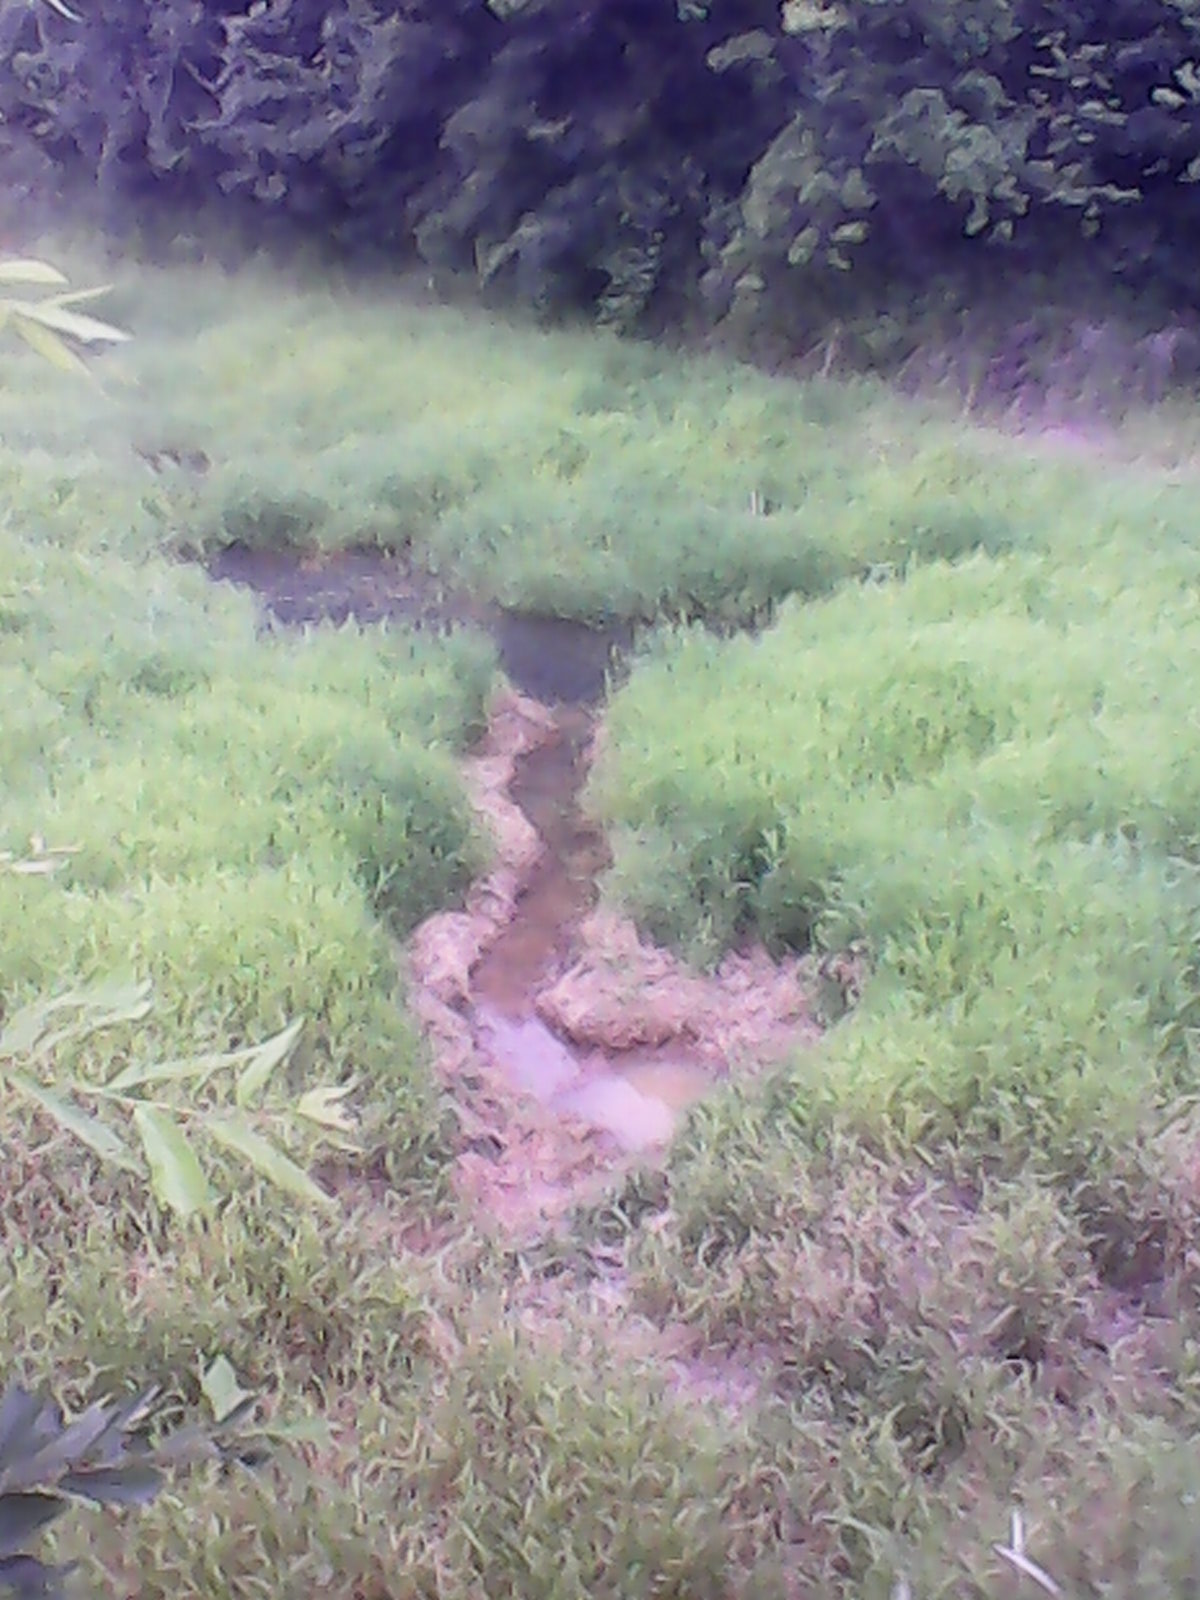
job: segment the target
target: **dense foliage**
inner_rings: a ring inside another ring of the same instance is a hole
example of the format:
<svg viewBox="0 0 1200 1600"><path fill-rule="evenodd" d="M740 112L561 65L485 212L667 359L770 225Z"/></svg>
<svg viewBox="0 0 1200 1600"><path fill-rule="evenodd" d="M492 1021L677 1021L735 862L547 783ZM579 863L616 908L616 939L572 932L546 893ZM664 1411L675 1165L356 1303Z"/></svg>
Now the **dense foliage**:
<svg viewBox="0 0 1200 1600"><path fill-rule="evenodd" d="M418 256L436 271L464 271L540 307L583 305L622 325L682 317L750 322L836 298L881 278L917 289L939 272L970 277L1013 265L1154 283L1190 306L1200 152L1200 15L1182 0L1138 0L1082 5L1064 0L836 0L454 0L434 5L418 0L273 0L255 6L104 0L73 10L9 0L0 5L0 116L6 129L5 181L42 196L83 179L115 207L165 198L190 206L227 195L288 219L354 250Z"/></svg>

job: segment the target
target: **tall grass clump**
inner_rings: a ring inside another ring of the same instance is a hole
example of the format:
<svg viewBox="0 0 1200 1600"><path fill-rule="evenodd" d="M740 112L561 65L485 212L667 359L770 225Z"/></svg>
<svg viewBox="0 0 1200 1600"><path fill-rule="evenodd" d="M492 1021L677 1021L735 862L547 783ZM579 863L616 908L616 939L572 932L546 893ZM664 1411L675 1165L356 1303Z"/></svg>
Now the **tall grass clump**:
<svg viewBox="0 0 1200 1600"><path fill-rule="evenodd" d="M401 552L417 573L503 604L591 619L699 616L736 623L760 615L787 594L824 595L844 579L922 559L951 559L1023 544L1058 513L1055 497L964 444L947 426L902 409L881 383L790 382L712 356L687 356L462 312L364 282L292 278L263 262L229 272L211 264L155 270L120 264L106 306L137 337L96 364L96 385L72 397L47 396L34 368L13 359L14 385L0 399L6 497L27 530L66 543L79 534L129 552L157 548L209 553L231 543L312 555L361 545Z"/></svg>
<svg viewBox="0 0 1200 1600"><path fill-rule="evenodd" d="M1127 1138L1145 1114L1192 1082L1178 1031L1193 1005L1197 886L1194 868L1200 764L1188 743L1191 674L1200 663L1200 615L1189 583L1190 550L1173 566L1148 554L1142 581L1129 584L1125 552L1098 550L1086 568L1035 553L913 569L903 582L846 589L818 605L792 606L762 638L720 642L690 630L661 641L613 705L609 754L592 782L593 802L617 832L616 889L651 930L704 956L751 928L777 947L868 941L876 969L860 1018L832 1039L812 1073L819 1094L870 1125L937 1140L971 1127L989 1151L1034 1130L1040 1147L1078 1155L1096 1138Z"/></svg>
<svg viewBox="0 0 1200 1600"><path fill-rule="evenodd" d="M481 860L481 847L454 769L453 754L480 725L491 672L489 651L476 640L400 636L371 641L352 628L259 639L249 605L160 566L44 545L5 534L8 625L0 638L0 667L15 714L0 731L6 780L0 804L0 837L11 858L26 852L31 837L68 850L52 875L0 872L0 957L6 1007L132 969L154 981L157 1004L137 1033L143 1046L172 1056L251 1043L301 1015L307 1019L306 1048L320 1066L358 1079L389 1105L397 1142L418 1145L430 1135L432 1104L408 1024L401 1016L388 941L461 892Z"/></svg>

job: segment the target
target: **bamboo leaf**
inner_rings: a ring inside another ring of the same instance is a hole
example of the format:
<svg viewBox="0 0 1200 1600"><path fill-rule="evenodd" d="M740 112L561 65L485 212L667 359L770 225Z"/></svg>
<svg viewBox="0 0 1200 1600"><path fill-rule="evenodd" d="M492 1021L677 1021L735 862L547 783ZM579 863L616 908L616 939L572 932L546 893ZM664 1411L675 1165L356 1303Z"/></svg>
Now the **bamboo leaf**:
<svg viewBox="0 0 1200 1600"><path fill-rule="evenodd" d="M137 1171L138 1166L129 1148L104 1122L80 1109L67 1100L47 1089L20 1071L7 1074L7 1081L23 1096L35 1104L100 1158L126 1170Z"/></svg>
<svg viewBox="0 0 1200 1600"><path fill-rule="evenodd" d="M7 1494L0 1498L0 1555L9 1556L20 1550L22 1545L66 1509L66 1503L60 1496L41 1493Z"/></svg>
<svg viewBox="0 0 1200 1600"><path fill-rule="evenodd" d="M146 1064L132 1064L123 1069L105 1085L108 1092L122 1092L149 1084L186 1081L192 1079L205 1079L221 1068L235 1063L243 1057L241 1052L205 1054L190 1058L177 1058Z"/></svg>
<svg viewBox="0 0 1200 1600"><path fill-rule="evenodd" d="M356 1087L355 1081L338 1086L317 1086L305 1092L295 1106L296 1113L307 1120L326 1128L342 1132L354 1132L355 1122L343 1103Z"/></svg>
<svg viewBox="0 0 1200 1600"><path fill-rule="evenodd" d="M40 1399L17 1385L10 1385L0 1397L0 1492L10 1482L9 1469L13 1462L21 1459L49 1432L53 1432L60 1421L52 1403Z"/></svg>
<svg viewBox="0 0 1200 1600"><path fill-rule="evenodd" d="M11 315L12 325L21 338L39 354L59 369L74 375L88 375L88 369L79 357L54 333L47 328L32 320L23 312L13 311Z"/></svg>
<svg viewBox="0 0 1200 1600"><path fill-rule="evenodd" d="M226 1052L210 1052L187 1058L173 1058L165 1061L146 1064L131 1064L118 1073L105 1087L111 1091L123 1091L149 1083L182 1081L194 1078L204 1079L223 1069L254 1061L263 1050L278 1041L271 1040L262 1045L257 1045ZM288 1039L287 1046L290 1050L293 1041ZM301 1023L291 1025L298 1031Z"/></svg>
<svg viewBox="0 0 1200 1600"><path fill-rule="evenodd" d="M257 1173L281 1189L309 1203L325 1207L331 1206L335 1202L297 1164L255 1130L246 1119L232 1115L208 1118L202 1125L215 1142L244 1159Z"/></svg>
<svg viewBox="0 0 1200 1600"><path fill-rule="evenodd" d="M167 1114L154 1107L140 1104L134 1108L133 1119L145 1151L155 1191L164 1204L183 1218L212 1204L212 1192L193 1148L175 1121Z"/></svg>
<svg viewBox="0 0 1200 1600"><path fill-rule="evenodd" d="M138 1463L119 1467L103 1467L67 1474L60 1481L60 1486L66 1493L101 1504L117 1504L126 1505L145 1504L154 1498L163 1485L163 1474L153 1466Z"/></svg>
<svg viewBox="0 0 1200 1600"><path fill-rule="evenodd" d="M68 280L59 270L48 263L31 258L0 259L0 283L55 287L67 285Z"/></svg>
<svg viewBox="0 0 1200 1600"><path fill-rule="evenodd" d="M34 1487L42 1483L51 1482L91 1452L110 1426L112 1408L108 1403L100 1401L94 1403L21 1464L19 1471L19 1486ZM12 1475L6 1475L7 1483Z"/></svg>
<svg viewBox="0 0 1200 1600"><path fill-rule="evenodd" d="M203 1372L201 1378L201 1389L210 1407L215 1421L221 1423L253 1397L240 1387L233 1366L224 1355L218 1355Z"/></svg>
<svg viewBox="0 0 1200 1600"><path fill-rule="evenodd" d="M48 1030L49 1019L56 1011L65 1009L72 997L63 996L55 999L34 1001L15 1012L10 1016L0 1034L0 1057L26 1055L34 1051Z"/></svg>
<svg viewBox="0 0 1200 1600"><path fill-rule="evenodd" d="M28 318L43 327L69 336L84 343L103 342L129 342L131 335L109 324L66 308L52 298L42 302L22 302L14 308L19 319Z"/></svg>
<svg viewBox="0 0 1200 1600"><path fill-rule="evenodd" d="M71 990L54 997L35 1001L12 1014L0 1035L0 1057L47 1055L61 1043L117 1023L142 1021L152 1008L151 985L147 982L132 984L112 984L84 990ZM54 1032L51 1028L51 1021L64 1012L77 1014L74 1020Z"/></svg>
<svg viewBox="0 0 1200 1600"><path fill-rule="evenodd" d="M304 1019L298 1018L282 1031L254 1049L245 1068L239 1077L235 1097L238 1106L246 1106L262 1092L273 1072L290 1054L302 1030Z"/></svg>
<svg viewBox="0 0 1200 1600"><path fill-rule="evenodd" d="M43 304L63 307L83 303L103 296L111 292L113 285L107 284L91 288L71 291L47 297Z"/></svg>

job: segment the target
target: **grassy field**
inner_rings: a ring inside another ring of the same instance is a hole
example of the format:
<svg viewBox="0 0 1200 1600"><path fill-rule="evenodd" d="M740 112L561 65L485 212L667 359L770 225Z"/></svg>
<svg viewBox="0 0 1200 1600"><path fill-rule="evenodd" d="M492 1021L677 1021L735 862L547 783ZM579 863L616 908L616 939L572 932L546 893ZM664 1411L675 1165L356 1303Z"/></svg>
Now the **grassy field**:
<svg viewBox="0 0 1200 1600"><path fill-rule="evenodd" d="M80 1512L54 1541L107 1594L642 1600L1183 1595L1200 1561L1194 1498L1200 1462L1200 1182L1194 1053L1200 778L1193 705L1200 646L1192 411L1132 416L1106 450L1033 450L864 380L795 382L587 335L550 335L352 284L282 282L268 267L118 267L106 313L137 337L97 360L91 386L5 347L0 392L0 851L75 850L55 874L0 872L0 999L5 1017L34 998L125 972L154 980L154 1011L60 1051L56 1072L93 1086L127 1063L242 1047L305 1018L293 1079L354 1083L377 1186L353 1185L332 1215L314 1214L218 1162L230 1200L182 1223L6 1093L0 1100L2 1341L13 1373L81 1400L100 1388L157 1381L194 1408L202 1365L223 1353L278 1420L321 1427L260 1473L199 1474L127 1519ZM236 541L312 551L379 543L458 589L567 615L661 622L612 704L604 755L588 794L616 849L607 891L657 937L705 963L742 938L862 953L862 1000L812 1052L696 1108L660 1180L641 1176L552 1248L516 1251L484 1236L445 1182L454 1129L403 1007L393 948L429 909L453 903L484 858L454 766L483 719L494 656L475 634L259 633L250 604L177 559ZM691 1332L760 1385L736 1416L684 1392L592 1310L589 1285L615 1250L650 1327ZM525 1316L531 1285L557 1297L552 1327ZM770 617L763 632L719 637L694 625Z"/></svg>

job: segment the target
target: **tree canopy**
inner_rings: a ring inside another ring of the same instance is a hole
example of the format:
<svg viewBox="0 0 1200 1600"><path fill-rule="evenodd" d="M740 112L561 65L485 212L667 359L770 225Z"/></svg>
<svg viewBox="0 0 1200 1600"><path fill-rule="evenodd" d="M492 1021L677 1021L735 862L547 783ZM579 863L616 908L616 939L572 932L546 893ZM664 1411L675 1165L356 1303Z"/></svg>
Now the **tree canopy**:
<svg viewBox="0 0 1200 1600"><path fill-rule="evenodd" d="M1152 281L1190 305L1200 169L1200 0L837 0L390 0L217 0L94 0L75 11L0 0L0 112L8 142L2 172L12 192L47 192L84 181L119 207L241 197L356 252L418 258L435 271L472 271L482 284L541 308L584 307L620 326L749 315L815 280L882 271L918 282L1000 256L1037 269L1085 263L1139 286Z"/></svg>

